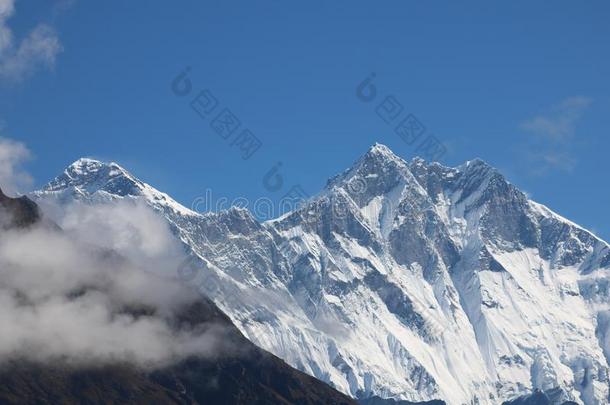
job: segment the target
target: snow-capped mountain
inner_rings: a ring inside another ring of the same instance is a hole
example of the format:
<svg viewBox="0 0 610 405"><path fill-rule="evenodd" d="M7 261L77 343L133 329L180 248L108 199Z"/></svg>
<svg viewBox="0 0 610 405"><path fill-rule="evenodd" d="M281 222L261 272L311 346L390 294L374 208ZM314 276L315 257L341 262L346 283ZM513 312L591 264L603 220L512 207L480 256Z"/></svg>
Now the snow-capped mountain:
<svg viewBox="0 0 610 405"><path fill-rule="evenodd" d="M163 216L194 259L176 272L213 299L249 339L294 366L357 398L379 397L412 400L444 399L449 404L497 404L537 389L551 393L557 403L570 400L583 404L606 404L610 397L608 367L610 356L610 246L587 231L528 198L485 162L476 159L454 169L416 159L408 163L377 143L348 170L330 180L323 192L298 209L275 220L260 223L247 210L235 208L217 213L200 214L183 207L167 195L138 180L118 165L83 159L72 164L65 172L31 197L41 203L52 201L66 204L74 200L95 204L123 200L142 200Z"/></svg>

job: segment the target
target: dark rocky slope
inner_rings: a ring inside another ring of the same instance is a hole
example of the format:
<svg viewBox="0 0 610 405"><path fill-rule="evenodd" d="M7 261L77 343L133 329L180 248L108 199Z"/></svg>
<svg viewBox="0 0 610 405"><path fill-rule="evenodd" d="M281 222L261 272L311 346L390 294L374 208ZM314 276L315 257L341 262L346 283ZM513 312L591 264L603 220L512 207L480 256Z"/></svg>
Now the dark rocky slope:
<svg viewBox="0 0 610 405"><path fill-rule="evenodd" d="M40 219L40 215L39 210L36 204L26 196L24 196L17 198L12 198L5 195L0 188L0 227L4 228L13 227L23 227L31 225Z"/></svg>

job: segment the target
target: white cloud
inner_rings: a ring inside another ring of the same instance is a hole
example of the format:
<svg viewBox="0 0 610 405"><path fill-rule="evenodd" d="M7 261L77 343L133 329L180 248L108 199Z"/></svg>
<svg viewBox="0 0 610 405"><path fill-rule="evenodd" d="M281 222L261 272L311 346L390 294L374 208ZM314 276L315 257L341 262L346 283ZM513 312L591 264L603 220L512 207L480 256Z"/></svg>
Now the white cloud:
<svg viewBox="0 0 610 405"><path fill-rule="evenodd" d="M536 166L533 170L535 174L543 174L555 169L568 172L573 170L577 163L577 159L573 155L572 151L578 123L593 100L583 96L575 96L567 98L550 108L548 112L534 117L522 123L521 128L535 135L530 141L530 148L533 152L527 154Z"/></svg>
<svg viewBox="0 0 610 405"><path fill-rule="evenodd" d="M559 170L565 172L569 172L573 171L577 163L577 159L568 152L563 150L550 148L546 149L543 146L539 151L530 153L529 156L531 160L536 164L532 171L535 175L545 175L554 170Z"/></svg>
<svg viewBox="0 0 610 405"><path fill-rule="evenodd" d="M22 164L26 161L31 158L31 154L28 148L22 143L5 138L0 137L0 188L8 195L13 195L32 185L32 179L30 175L22 169Z"/></svg>
<svg viewBox="0 0 610 405"><path fill-rule="evenodd" d="M560 103L552 107L549 113L536 116L526 121L522 124L522 128L553 141L558 142L566 141L574 135L576 124L592 101L589 97L577 96L565 99Z"/></svg>
<svg viewBox="0 0 610 405"><path fill-rule="evenodd" d="M19 82L39 68L53 68L58 54L62 51L62 47L56 32L51 26L44 24L39 24L24 38L19 43L15 42L14 34L8 25L8 21L15 11L15 0L0 0L0 79L15 82Z"/></svg>
<svg viewBox="0 0 610 405"><path fill-rule="evenodd" d="M3 231L0 235L0 324L5 325L0 336L0 361L22 357L34 361L66 361L77 364L111 361L129 361L146 368L165 365L191 355L211 357L228 350L233 352L239 349L227 345L225 327L218 325L185 325L176 321L176 315L201 299L200 294L171 278L184 257L167 226L159 227L159 220L155 214L133 204L122 204L110 209L106 206L82 206L69 208L67 212L71 226L64 232L41 225L23 230ZM106 250L113 243L109 229L117 232L119 253ZM119 254L130 250L127 259ZM86 220L82 222L73 221L75 216ZM105 219L113 223L108 227L103 224ZM102 244L89 244L96 239ZM73 215L72 208L80 211ZM151 234L152 230L163 234ZM139 258L150 258L142 262Z"/></svg>

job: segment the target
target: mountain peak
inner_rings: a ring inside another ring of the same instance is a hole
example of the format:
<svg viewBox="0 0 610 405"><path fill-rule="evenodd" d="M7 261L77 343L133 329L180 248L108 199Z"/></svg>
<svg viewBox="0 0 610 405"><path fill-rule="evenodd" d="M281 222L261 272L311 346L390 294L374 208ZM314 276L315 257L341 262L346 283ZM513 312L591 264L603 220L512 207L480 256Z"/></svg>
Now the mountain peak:
<svg viewBox="0 0 610 405"><path fill-rule="evenodd" d="M128 171L115 162L105 162L90 158L80 158L68 166L63 173L50 182L40 191L33 194L36 198L46 194L54 194L61 198L76 198L110 200L118 198L143 198L149 201L151 205L163 210L169 210L177 214L192 216L198 214L180 204L165 193L159 191L135 177Z"/></svg>
<svg viewBox="0 0 610 405"><path fill-rule="evenodd" d="M367 153L368 154L376 154L383 155L391 157L397 157L390 148L383 144L375 142L369 149Z"/></svg>
<svg viewBox="0 0 610 405"><path fill-rule="evenodd" d="M394 153L386 146L380 143L376 143L371 146L367 152L363 155L349 168L340 174L329 179L326 186L326 190L331 190L336 187L341 187L353 182L387 182L389 187L395 185L400 179L412 177L405 161Z"/></svg>
<svg viewBox="0 0 610 405"><path fill-rule="evenodd" d="M459 166L460 169L465 171L465 170L474 168L491 169L495 171L497 171L497 169L493 166L482 159L480 158L476 158L469 160Z"/></svg>
<svg viewBox="0 0 610 405"><path fill-rule="evenodd" d="M396 162L402 165L406 164L404 160L393 152L390 148L383 144L375 143L368 150L361 158L360 161L365 161L388 162Z"/></svg>
<svg viewBox="0 0 610 405"><path fill-rule="evenodd" d="M479 158L470 160L457 167L457 170L463 173L468 182L475 182L482 183L495 177L496 181L509 183L499 170L485 161Z"/></svg>
<svg viewBox="0 0 610 405"><path fill-rule="evenodd" d="M120 195L137 195L146 186L115 162L106 163L99 160L88 158L80 158L68 166L61 175L57 177L45 186L43 190L50 191L58 191L70 188L73 188L91 193L101 190L111 194Z"/></svg>
<svg viewBox="0 0 610 405"><path fill-rule="evenodd" d="M94 159L86 157L81 157L68 166L70 168L80 168L99 167L104 165L105 163L101 161Z"/></svg>
<svg viewBox="0 0 610 405"><path fill-rule="evenodd" d="M90 158L84 157L77 160L68 166L64 172L66 174L77 177L78 176L85 176L102 171L106 172L111 175L121 174L130 177L134 177L129 174L130 173L115 162L104 162Z"/></svg>

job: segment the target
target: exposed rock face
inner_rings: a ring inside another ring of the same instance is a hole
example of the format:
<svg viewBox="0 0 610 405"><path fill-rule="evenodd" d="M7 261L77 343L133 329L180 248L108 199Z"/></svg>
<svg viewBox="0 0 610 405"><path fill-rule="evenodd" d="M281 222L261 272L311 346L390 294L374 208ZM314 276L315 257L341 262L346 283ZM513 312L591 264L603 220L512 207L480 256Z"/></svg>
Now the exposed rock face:
<svg viewBox="0 0 610 405"><path fill-rule="evenodd" d="M68 202L74 199L93 204L141 198L166 219L194 260L188 279L211 298L249 339L304 371L334 385L339 390L362 399L375 396L414 401L442 399L451 404L496 404L539 390L553 393L557 403L571 400L583 404L605 404L609 397L608 362L610 351L610 314L608 290L610 247L594 235L529 199L484 161L474 160L453 168L416 159L407 163L382 145L375 145L348 170L330 180L321 194L294 212L261 224L248 211L236 208L218 213L201 214L188 210L116 165L87 160L79 160L32 198Z"/></svg>
<svg viewBox="0 0 610 405"><path fill-rule="evenodd" d="M504 402L503 405L551 405L555 404L568 405L573 405L577 403L570 401L562 402L560 398L562 394L559 390L551 390L547 393L537 390L533 393L528 395L522 396L513 400Z"/></svg>

